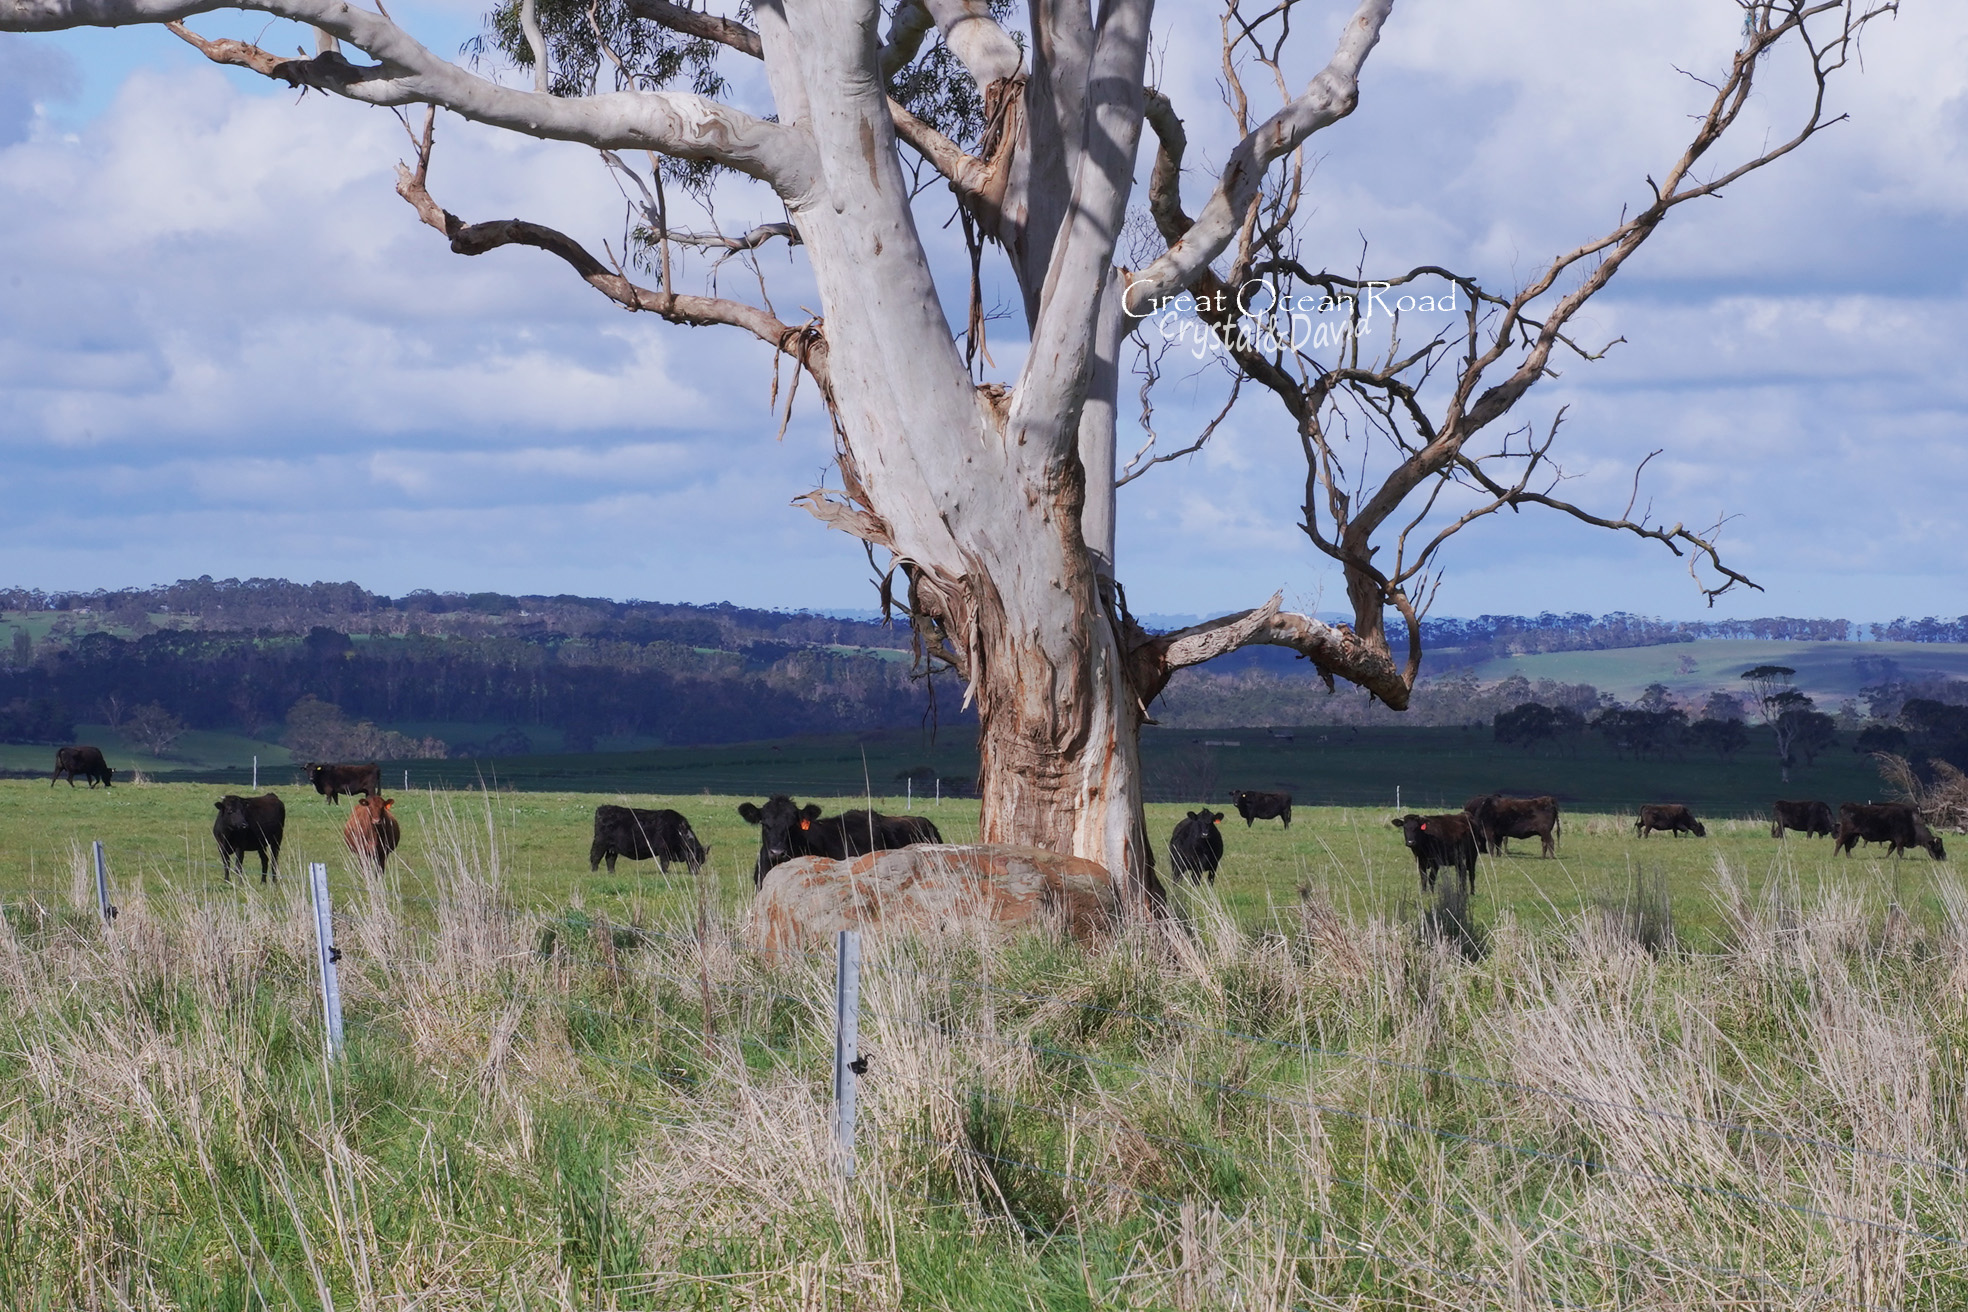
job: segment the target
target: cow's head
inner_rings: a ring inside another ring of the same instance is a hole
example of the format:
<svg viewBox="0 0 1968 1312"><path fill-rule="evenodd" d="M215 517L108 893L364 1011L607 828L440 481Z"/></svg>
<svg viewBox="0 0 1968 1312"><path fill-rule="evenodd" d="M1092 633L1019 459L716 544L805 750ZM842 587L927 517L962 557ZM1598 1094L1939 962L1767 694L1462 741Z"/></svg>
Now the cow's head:
<svg viewBox="0 0 1968 1312"><path fill-rule="evenodd" d="M739 815L748 823L759 826L761 833L761 847L755 870L755 884L760 883L769 870L807 851L805 834L822 814L821 807L813 803L801 808L786 795L774 795L762 807L748 802L738 806Z"/></svg>
<svg viewBox="0 0 1968 1312"><path fill-rule="evenodd" d="M1916 832L1916 842L1935 860L1946 860L1944 847L1941 837L1930 830L1924 823L1919 823Z"/></svg>
<svg viewBox="0 0 1968 1312"><path fill-rule="evenodd" d="M1698 819L1691 820L1693 836L1705 838L1706 834L1705 825Z"/></svg>
<svg viewBox="0 0 1968 1312"><path fill-rule="evenodd" d="M1411 849L1424 840L1428 830L1426 818L1418 814L1411 814L1391 819L1389 824L1402 830L1405 844Z"/></svg>
<svg viewBox="0 0 1968 1312"><path fill-rule="evenodd" d="M214 803L220 818L226 827L230 829L246 827L247 821L244 798L233 795L226 795Z"/></svg>
<svg viewBox="0 0 1968 1312"><path fill-rule="evenodd" d="M693 871L707 859L708 849L697 837L686 820L679 825L679 843L687 863Z"/></svg>

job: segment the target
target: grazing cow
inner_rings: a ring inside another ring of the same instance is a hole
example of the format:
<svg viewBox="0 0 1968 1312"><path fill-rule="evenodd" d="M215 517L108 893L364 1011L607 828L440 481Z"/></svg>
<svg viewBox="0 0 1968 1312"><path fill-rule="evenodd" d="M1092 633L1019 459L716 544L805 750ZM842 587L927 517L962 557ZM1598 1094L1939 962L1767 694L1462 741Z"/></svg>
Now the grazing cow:
<svg viewBox="0 0 1968 1312"><path fill-rule="evenodd" d="M1821 801L1792 801L1778 800L1773 803L1772 838L1781 838L1785 830L1797 830L1811 836L1832 836L1835 826L1829 805Z"/></svg>
<svg viewBox="0 0 1968 1312"><path fill-rule="evenodd" d="M1844 803L1840 806L1838 827L1834 836L1835 849L1842 855L1849 855L1858 841L1886 843L1894 857L1901 857L1908 846L1924 848L1933 860L1945 860L1943 841L1921 821L1911 805L1903 803L1865 804Z"/></svg>
<svg viewBox="0 0 1968 1312"><path fill-rule="evenodd" d="M235 866L244 880L244 854L257 851L262 865L262 884L266 883L270 871L277 882L277 866L284 835L285 803L275 794L270 792L257 797L224 796L214 803L217 813L212 829L222 861L222 869L228 883Z"/></svg>
<svg viewBox="0 0 1968 1312"><path fill-rule="evenodd" d="M343 834L345 844L359 861L373 862L379 872L385 869L388 858L400 845L401 831L399 823L392 812L393 800L369 794L354 803Z"/></svg>
<svg viewBox="0 0 1968 1312"><path fill-rule="evenodd" d="M794 857L812 855L838 859L943 840L935 825L925 817L913 816L893 817L866 810L854 810L823 819L819 804L798 805L785 795L774 795L762 806L747 802L737 807L742 819L761 828L761 847L754 874L756 887L772 868Z"/></svg>
<svg viewBox="0 0 1968 1312"><path fill-rule="evenodd" d="M1423 890L1432 891L1436 884L1438 870L1444 866L1452 866L1467 890L1473 892L1478 851L1473 825L1466 814L1451 814L1428 816L1411 814L1390 820L1392 826L1402 830L1405 843L1416 859Z"/></svg>
<svg viewBox="0 0 1968 1312"><path fill-rule="evenodd" d="M1643 838L1656 831L1667 831L1677 837L1684 832L1691 833L1698 838L1706 836L1705 828L1685 805L1671 804L1650 804L1641 806L1636 823L1637 835Z"/></svg>
<svg viewBox="0 0 1968 1312"><path fill-rule="evenodd" d="M112 771L98 747L85 745L61 747L57 752L51 786L66 776L72 787L78 774L86 778L91 790L100 781L105 788L111 787Z"/></svg>
<svg viewBox="0 0 1968 1312"><path fill-rule="evenodd" d="M614 873L618 857L634 860L655 859L665 874L671 861L681 861L695 876L707 856L707 850L694 833L688 820L676 810L664 809L653 810L604 805L595 809L590 860L591 873L605 858L609 872Z"/></svg>
<svg viewBox="0 0 1968 1312"><path fill-rule="evenodd" d="M1205 874L1213 885L1224 850L1224 842L1219 826L1225 817L1224 813L1205 810L1187 812L1187 817L1175 827L1168 845L1172 874L1179 879L1186 876L1193 882L1200 884Z"/></svg>
<svg viewBox="0 0 1968 1312"><path fill-rule="evenodd" d="M360 765L317 764L310 762L305 767L307 775L318 793L337 805L342 794L362 794L371 798L381 793L380 768L376 763Z"/></svg>
<svg viewBox="0 0 1968 1312"><path fill-rule="evenodd" d="M1489 794L1470 799L1463 808L1470 820L1478 852L1508 855L1508 839L1538 837L1541 841L1541 856L1549 858L1555 854L1555 841L1560 831L1559 811L1554 797L1514 798L1498 794Z"/></svg>
<svg viewBox="0 0 1968 1312"><path fill-rule="evenodd" d="M1240 790L1234 790L1229 794L1240 816L1246 820L1249 829L1256 819L1282 818L1284 827L1289 828L1291 820L1292 798L1290 794Z"/></svg>

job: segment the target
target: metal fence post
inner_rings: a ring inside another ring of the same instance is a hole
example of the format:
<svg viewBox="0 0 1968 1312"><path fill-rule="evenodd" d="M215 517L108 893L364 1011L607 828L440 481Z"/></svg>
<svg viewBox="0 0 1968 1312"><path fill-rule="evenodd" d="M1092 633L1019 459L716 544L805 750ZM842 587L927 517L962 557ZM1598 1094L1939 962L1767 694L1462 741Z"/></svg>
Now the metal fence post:
<svg viewBox="0 0 1968 1312"><path fill-rule="evenodd" d="M319 964L321 972L321 989L328 1053L331 1058L339 1058L343 1051L343 1019L337 968L340 954L333 944L332 911L325 864L315 863L309 865L310 889L314 912Z"/></svg>
<svg viewBox="0 0 1968 1312"><path fill-rule="evenodd" d="M258 788L258 759L256 754L252 758L252 779L251 788L256 792Z"/></svg>
<svg viewBox="0 0 1968 1312"><path fill-rule="evenodd" d="M112 923L118 914L118 908L111 903L109 895L106 859L103 844L99 839L93 842L93 858L100 913L106 926Z"/></svg>
<svg viewBox="0 0 1968 1312"><path fill-rule="evenodd" d="M836 1030L834 1089L836 1104L835 1141L841 1169L845 1178L852 1179L855 1173L855 1133L856 1087L859 1071L866 1069L858 1054L858 985L860 965L860 937L857 931L842 930L837 939Z"/></svg>

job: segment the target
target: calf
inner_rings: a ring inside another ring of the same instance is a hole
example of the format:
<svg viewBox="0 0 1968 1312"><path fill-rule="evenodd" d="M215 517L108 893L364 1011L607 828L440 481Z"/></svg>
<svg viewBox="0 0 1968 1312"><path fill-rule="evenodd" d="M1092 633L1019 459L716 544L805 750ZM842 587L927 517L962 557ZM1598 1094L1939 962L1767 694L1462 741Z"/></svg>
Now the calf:
<svg viewBox="0 0 1968 1312"><path fill-rule="evenodd" d="M1255 819L1281 819L1285 828L1290 828L1292 800L1291 794L1240 790L1233 790L1230 795L1240 816L1246 820L1248 828L1252 827Z"/></svg>
<svg viewBox="0 0 1968 1312"><path fill-rule="evenodd" d="M304 767L317 792L339 806L339 797L345 793L352 795L358 793L372 798L380 793L380 766L375 763L356 765L317 764L310 762Z"/></svg>
<svg viewBox="0 0 1968 1312"><path fill-rule="evenodd" d="M235 866L244 880L244 853L257 851L262 867L262 884L266 883L270 872L277 882L277 866L284 835L285 805L277 795L270 792L257 797L246 798L227 794L214 803L217 812L212 831L220 854L225 878L229 883Z"/></svg>
<svg viewBox="0 0 1968 1312"><path fill-rule="evenodd" d="M86 778L91 789L100 781L105 788L111 787L112 771L98 747L86 745L60 747L57 752L51 786L66 777L73 788L77 774Z"/></svg>
<svg viewBox="0 0 1968 1312"><path fill-rule="evenodd" d="M1473 825L1464 813L1428 816L1410 814L1390 820L1392 826L1402 830L1405 844L1414 855L1424 891L1432 891L1436 884L1438 870L1445 865L1453 867L1466 889L1473 892L1478 851Z"/></svg>
<svg viewBox="0 0 1968 1312"><path fill-rule="evenodd" d="M1175 827L1169 843L1170 864L1173 875L1178 879L1186 876L1193 882L1201 884L1204 876L1213 884L1224 850L1224 842L1219 826L1225 814L1205 810L1187 812L1187 817Z"/></svg>
<svg viewBox="0 0 1968 1312"><path fill-rule="evenodd" d="M373 862L378 872L385 869L388 858L400 844L401 832L399 823L392 813L393 800L371 795L362 798L354 804L343 832L344 842L357 860L365 863Z"/></svg>
<svg viewBox="0 0 1968 1312"><path fill-rule="evenodd" d="M1835 849L1842 855L1848 855L1859 841L1885 843L1895 858L1900 857L1908 847L1923 847L1934 861L1946 859L1942 840L1921 821L1911 805L1904 803L1867 804L1844 803L1840 806L1838 827L1834 836Z"/></svg>
<svg viewBox="0 0 1968 1312"><path fill-rule="evenodd" d="M1555 841L1560 829L1559 811L1554 797L1515 798L1488 793L1465 802L1464 812L1470 820L1479 852L1508 855L1507 841L1512 838L1540 837L1543 858L1555 855Z"/></svg>
<svg viewBox="0 0 1968 1312"><path fill-rule="evenodd" d="M590 857L591 873L605 860L610 874L615 870L618 857L634 860L657 859L660 871L667 872L670 861L682 861L694 877L708 855L686 818L677 811L668 809L653 810L604 805L595 809Z"/></svg>
<svg viewBox="0 0 1968 1312"><path fill-rule="evenodd" d="M1706 836L1705 828L1684 804L1650 804L1641 806L1636 823L1637 835L1644 838L1654 831L1667 831L1678 837L1684 831L1700 838Z"/></svg>
<svg viewBox="0 0 1968 1312"><path fill-rule="evenodd" d="M1774 802L1771 834L1772 838L1781 838L1785 830L1796 830L1811 836L1832 836L1835 827L1829 805L1821 801L1791 801L1779 800Z"/></svg>
<svg viewBox="0 0 1968 1312"><path fill-rule="evenodd" d="M877 851L943 841L935 825L926 818L914 816L894 817L867 810L854 810L823 819L819 804L800 806L785 795L774 795L762 806L747 802L737 807L742 819L761 828L761 847L754 873L756 887L771 869L795 857L813 855L837 860Z"/></svg>

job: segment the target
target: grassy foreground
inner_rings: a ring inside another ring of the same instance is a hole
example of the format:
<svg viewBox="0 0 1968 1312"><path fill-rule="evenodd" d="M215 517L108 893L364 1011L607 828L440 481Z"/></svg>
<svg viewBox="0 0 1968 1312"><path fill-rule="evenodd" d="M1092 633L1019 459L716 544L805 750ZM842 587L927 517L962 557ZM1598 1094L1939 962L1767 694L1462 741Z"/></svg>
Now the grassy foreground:
<svg viewBox="0 0 1968 1312"><path fill-rule="evenodd" d="M38 866L67 892L8 905L0 935L0 1305L12 1309L127 1308L1447 1308L1968 1307L1968 892L1941 867L1936 914L1897 911L1871 886L1769 878L1757 892L1725 861L1706 881L1714 951L1646 950L1648 919L1590 906L1535 930L1507 908L1481 912L1480 933L1424 933L1418 916L1371 902L1344 916L1319 888L1256 924L1208 897L1188 899L1184 923L1138 927L1091 949L1034 935L1004 944L954 925L936 941L871 940L864 974L858 1175L843 1181L829 1150L832 961L745 952L726 902L700 940L686 914L620 894L622 914L552 902L549 890L586 881L519 865L531 842L502 799L425 799L413 883L337 871L348 1056L323 1060L306 899L298 880L240 892L159 861L120 893L121 917L104 931L80 862Z"/></svg>
<svg viewBox="0 0 1968 1312"><path fill-rule="evenodd" d="M1637 881L1666 888L1678 931L1691 946L1705 949L1725 926L1713 894L1718 858L1753 897L1781 884L1812 900L1823 894L1896 903L1930 916L1939 913L1937 882L1948 869L1922 855L1899 861L1832 857L1828 840L1770 839L1765 821L1709 819L1709 838L1635 837L1630 815L1566 813L1557 859L1541 859L1534 840L1481 864L1472 914L1483 923L1509 913L1531 928L1558 926L1603 903L1625 901ZM614 875L586 867L595 805L605 802L677 808L710 848L716 901L732 914L750 902L758 833L736 815L741 796L415 791L395 794L405 842L392 869L410 906L427 905L443 865L442 820L456 812L494 835L505 895L528 910L583 906L618 920L682 915L695 905L695 893L680 866L665 877L652 862L620 862ZM117 899L141 889L153 899L208 899L225 891L210 830L220 785L121 783L108 792L0 779L0 900L65 897L74 854L98 838L106 844ZM1259 928L1295 914L1304 886L1352 919L1413 916L1420 898L1413 862L1389 822L1393 808L1297 808L1289 831L1273 820L1247 827L1231 811L1223 825L1227 854L1214 891L1239 922ZM278 788L288 808L286 857L294 873L310 860L326 862L338 884L352 873L339 835L350 810L291 785ZM914 802L952 842L976 841L979 813L975 801L946 800L939 805ZM1150 831L1160 846L1191 807L1158 804L1148 807ZM877 808L900 813L906 799L877 797ZM862 803L828 798L828 812ZM249 857L249 879L258 888L257 859ZM1968 845L1952 856L1968 861Z"/></svg>
<svg viewBox="0 0 1968 1312"><path fill-rule="evenodd" d="M349 1030L346 1059L324 1061L304 884L225 886L209 853L210 787L152 784L103 794L7 783L0 796L0 1308L129 1308L1629 1308L1968 1307L1968 889L1941 863L1869 864L1737 827L1705 841L1635 840L1620 817L1574 817L1558 860L1489 862L1471 907L1422 903L1404 853L1380 812L1305 811L1292 827L1235 828L1217 892L1181 893L1182 918L1089 948L1036 935L1001 943L957 925L936 941L871 940L864 972L859 1173L846 1183L830 1153L831 960L749 953L739 937L753 848L731 799L681 799L718 858L704 939L686 875L586 873L588 795L406 796L404 859L387 879L347 866L335 836L345 811L290 792L293 855L331 863ZM121 915L104 931L78 841L109 842ZM971 837L976 813L946 802L945 835Z"/></svg>

